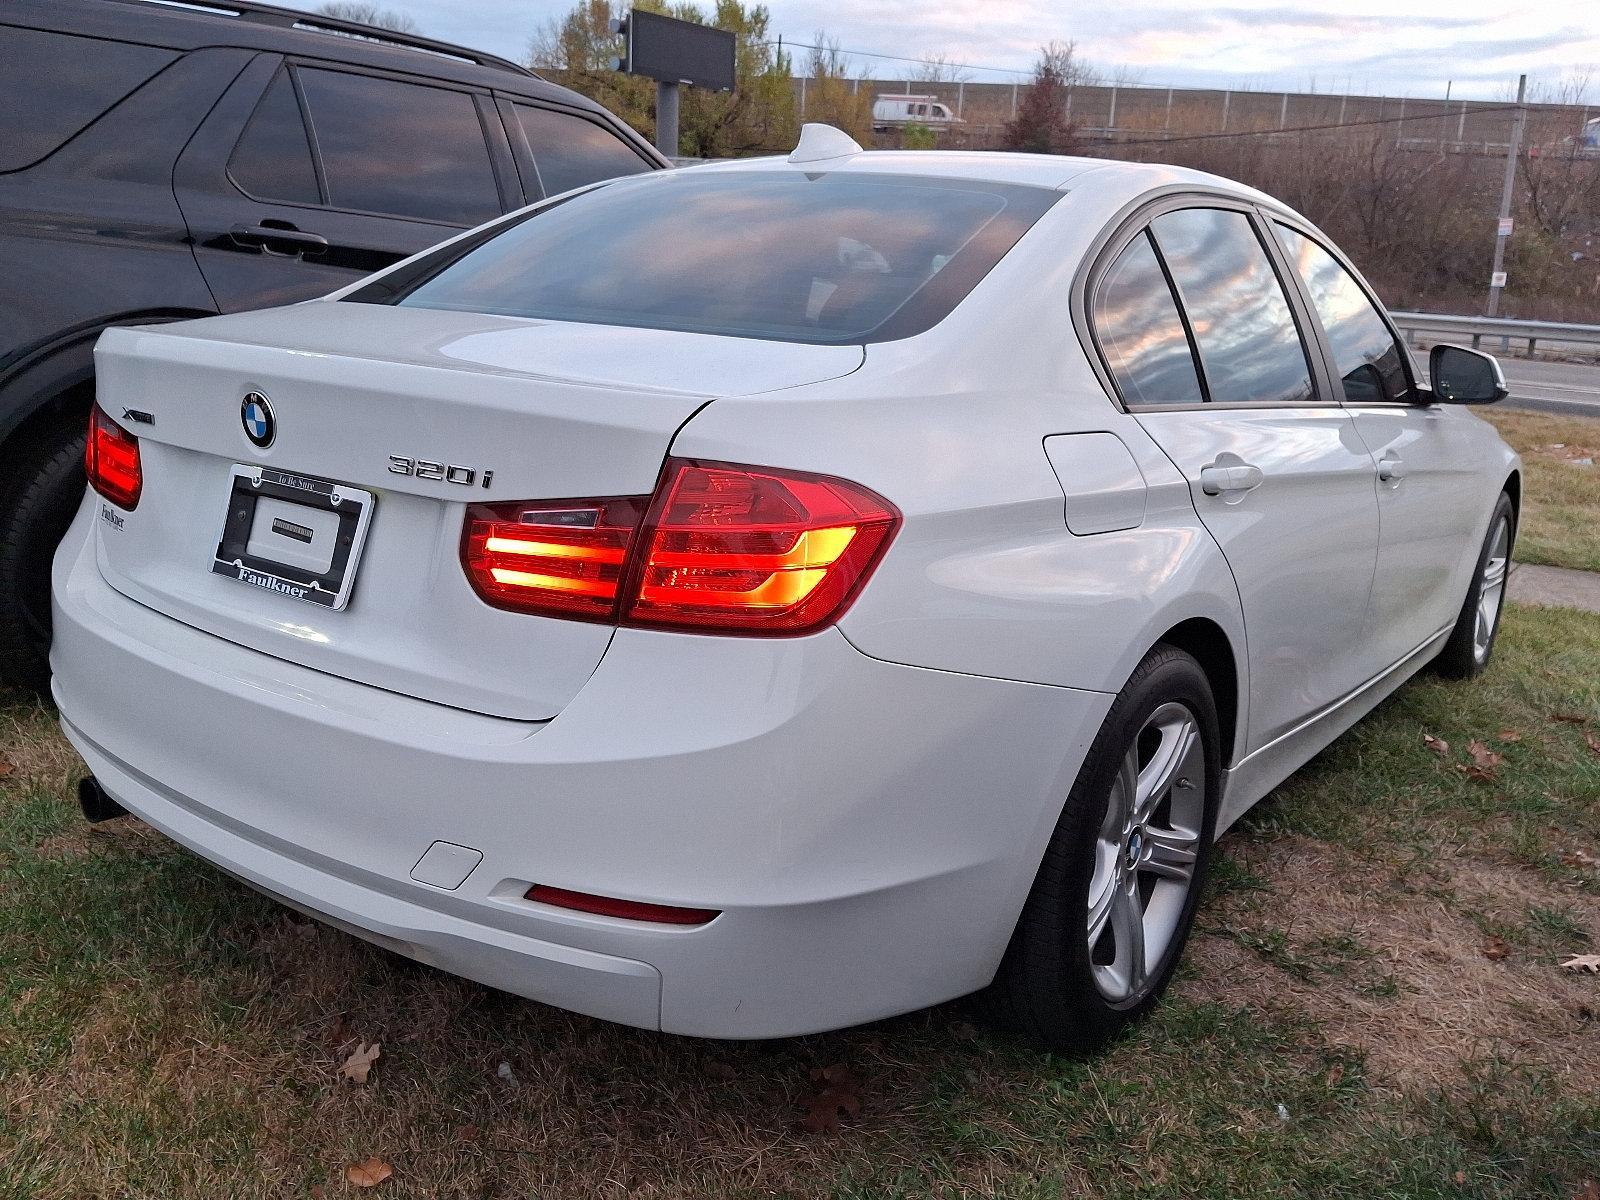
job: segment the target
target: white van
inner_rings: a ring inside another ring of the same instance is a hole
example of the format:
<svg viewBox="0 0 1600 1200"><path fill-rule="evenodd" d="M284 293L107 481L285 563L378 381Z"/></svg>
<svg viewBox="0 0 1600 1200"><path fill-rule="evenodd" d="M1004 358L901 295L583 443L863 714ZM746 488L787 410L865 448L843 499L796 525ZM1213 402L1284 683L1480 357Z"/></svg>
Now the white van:
<svg viewBox="0 0 1600 1200"><path fill-rule="evenodd" d="M875 132L912 124L921 124L931 127L944 127L962 123L961 119L953 114L950 108L932 95L886 94L875 97L873 112L873 124Z"/></svg>

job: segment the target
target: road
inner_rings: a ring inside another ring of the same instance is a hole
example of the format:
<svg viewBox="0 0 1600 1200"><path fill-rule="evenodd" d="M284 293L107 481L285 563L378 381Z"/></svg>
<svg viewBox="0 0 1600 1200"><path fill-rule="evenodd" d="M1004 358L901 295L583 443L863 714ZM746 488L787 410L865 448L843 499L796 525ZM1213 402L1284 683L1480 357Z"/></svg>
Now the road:
<svg viewBox="0 0 1600 1200"><path fill-rule="evenodd" d="M1600 366L1502 357L1500 361L1511 393L1504 405L1552 413L1600 417Z"/></svg>

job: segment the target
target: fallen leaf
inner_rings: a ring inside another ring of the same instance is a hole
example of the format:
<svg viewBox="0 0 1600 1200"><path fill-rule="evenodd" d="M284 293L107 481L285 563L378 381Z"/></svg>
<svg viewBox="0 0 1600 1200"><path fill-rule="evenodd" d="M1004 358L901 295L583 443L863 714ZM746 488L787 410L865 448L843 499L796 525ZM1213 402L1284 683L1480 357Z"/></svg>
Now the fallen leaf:
<svg viewBox="0 0 1600 1200"><path fill-rule="evenodd" d="M1467 1181L1467 1177L1464 1171L1457 1170L1454 1175L1454 1182L1459 1186L1465 1185Z"/></svg>
<svg viewBox="0 0 1600 1200"><path fill-rule="evenodd" d="M458 1128L456 1132L456 1140L462 1144L472 1144L478 1140L480 1133L479 1127L473 1124L467 1124Z"/></svg>
<svg viewBox="0 0 1600 1200"><path fill-rule="evenodd" d="M1573 1194L1572 1200L1600 1200L1600 1184L1593 1180L1586 1180L1579 1191Z"/></svg>
<svg viewBox="0 0 1600 1200"><path fill-rule="evenodd" d="M1591 752L1600 755L1600 735L1593 730L1585 729L1585 740L1587 745Z"/></svg>
<svg viewBox="0 0 1600 1200"><path fill-rule="evenodd" d="M1496 936L1490 936L1480 949L1484 957L1493 961L1499 961L1509 957L1512 951L1511 946L1503 938Z"/></svg>
<svg viewBox="0 0 1600 1200"><path fill-rule="evenodd" d="M809 1133L840 1132L842 1115L854 1118L861 1111L860 1084L847 1067L838 1064L811 1071L811 1078L818 1088L807 1101L807 1112L802 1124Z"/></svg>
<svg viewBox="0 0 1600 1200"><path fill-rule="evenodd" d="M1334 1063L1327 1073L1325 1084L1330 1088L1337 1087L1344 1077L1345 1068L1343 1063Z"/></svg>
<svg viewBox="0 0 1600 1200"><path fill-rule="evenodd" d="M514 1088L518 1086L519 1082L509 1062L501 1061L498 1066L496 1074L499 1079L507 1085Z"/></svg>
<svg viewBox="0 0 1600 1200"><path fill-rule="evenodd" d="M1467 744L1467 752L1476 767L1486 771L1492 771L1503 762L1503 756L1489 748L1484 742L1474 739Z"/></svg>
<svg viewBox="0 0 1600 1200"><path fill-rule="evenodd" d="M1582 725L1587 725L1589 718L1581 714L1567 713L1556 713L1551 715L1554 721Z"/></svg>
<svg viewBox="0 0 1600 1200"><path fill-rule="evenodd" d="M704 1070L706 1075L710 1078L724 1084L731 1084L737 1081L739 1077L739 1071L733 1065L719 1060L713 1060L706 1063Z"/></svg>
<svg viewBox="0 0 1600 1200"><path fill-rule="evenodd" d="M372 1067L381 1055L381 1043L375 1042L369 1045L363 1041L345 1060L340 1068L340 1077L362 1086L367 1083Z"/></svg>
<svg viewBox="0 0 1600 1200"><path fill-rule="evenodd" d="M1600 865L1600 859L1586 849L1578 848L1558 856L1562 865L1578 868L1590 868Z"/></svg>
<svg viewBox="0 0 1600 1200"><path fill-rule="evenodd" d="M1515 743L1520 742L1522 736L1519 732L1509 729L1502 729L1496 736L1496 740L1507 743Z"/></svg>
<svg viewBox="0 0 1600 1200"><path fill-rule="evenodd" d="M378 1186L393 1175L393 1169L389 1164L376 1157L370 1157L365 1160L347 1167L345 1173L346 1180L353 1186L359 1188L370 1188Z"/></svg>
<svg viewBox="0 0 1600 1200"><path fill-rule="evenodd" d="M1422 736L1425 746L1441 756L1449 754L1449 743L1425 731Z"/></svg>
<svg viewBox="0 0 1600 1200"><path fill-rule="evenodd" d="M1562 968L1573 971L1596 973L1600 973L1600 954L1576 955L1560 964Z"/></svg>
<svg viewBox="0 0 1600 1200"><path fill-rule="evenodd" d="M0 754L0 779L3 779L13 773L15 768L8 758Z"/></svg>

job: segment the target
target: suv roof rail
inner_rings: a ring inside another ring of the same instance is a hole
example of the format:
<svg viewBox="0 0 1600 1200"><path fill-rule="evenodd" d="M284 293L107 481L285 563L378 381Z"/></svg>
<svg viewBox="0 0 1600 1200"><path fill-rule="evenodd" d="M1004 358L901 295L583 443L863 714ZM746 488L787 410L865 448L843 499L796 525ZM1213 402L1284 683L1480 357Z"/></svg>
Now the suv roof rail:
<svg viewBox="0 0 1600 1200"><path fill-rule="evenodd" d="M139 3L221 17L230 17L276 27L348 36L359 40L425 52L459 61L539 78L535 72L510 60L484 52L417 35L395 31L306 10L299 10L245 0L118 0L124 3Z"/></svg>

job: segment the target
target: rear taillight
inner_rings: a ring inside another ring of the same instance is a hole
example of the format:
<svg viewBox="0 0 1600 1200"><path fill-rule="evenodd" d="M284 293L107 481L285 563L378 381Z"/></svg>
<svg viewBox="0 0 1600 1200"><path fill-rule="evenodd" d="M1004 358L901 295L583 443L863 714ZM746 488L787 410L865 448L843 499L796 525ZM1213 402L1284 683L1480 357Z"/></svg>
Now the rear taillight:
<svg viewBox="0 0 1600 1200"><path fill-rule="evenodd" d="M474 589L489 604L520 611L649 627L716 632L799 634L821 628L841 617L883 555L901 517L889 502L861 486L827 476L726 464L669 460L654 497L470 506L463 538L463 562Z"/></svg>
<svg viewBox="0 0 1600 1200"><path fill-rule="evenodd" d="M92 406L85 450L85 468L90 486L99 494L125 510L134 510L137 506L142 488L142 471L138 439L121 428L97 404Z"/></svg>
<svg viewBox="0 0 1600 1200"><path fill-rule="evenodd" d="M532 613L607 621L614 620L629 547L642 519L647 501L639 497L469 506L462 553L468 577L479 596L492 605Z"/></svg>
<svg viewBox="0 0 1600 1200"><path fill-rule="evenodd" d="M535 884L526 891L525 899L575 911L623 919L678 925L704 925L720 915L720 910L679 907L619 899Z"/></svg>

